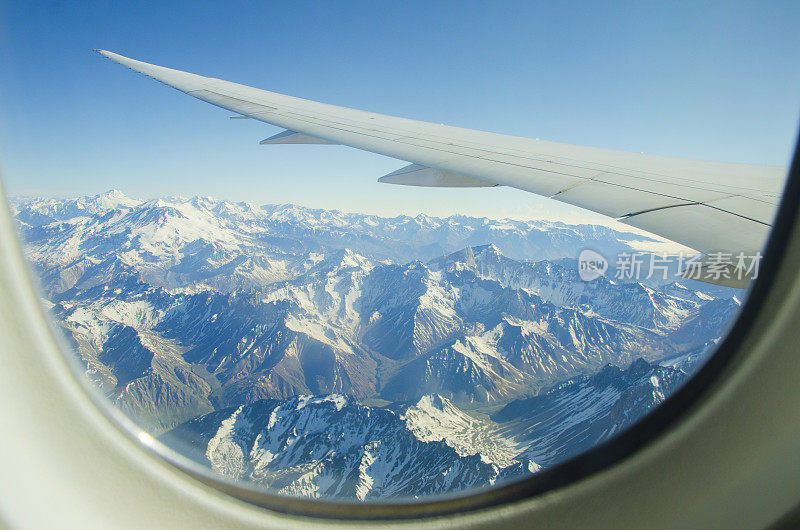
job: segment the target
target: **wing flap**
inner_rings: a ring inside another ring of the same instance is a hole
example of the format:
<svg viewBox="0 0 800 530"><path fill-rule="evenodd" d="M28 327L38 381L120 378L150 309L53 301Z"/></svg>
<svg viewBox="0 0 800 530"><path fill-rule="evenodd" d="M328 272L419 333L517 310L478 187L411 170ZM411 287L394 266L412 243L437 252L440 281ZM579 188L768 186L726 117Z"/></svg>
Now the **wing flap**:
<svg viewBox="0 0 800 530"><path fill-rule="evenodd" d="M690 204L642 212L620 220L624 223L657 234L670 233L672 239L692 248L707 253L724 250L734 252L741 251L751 253L761 249L770 229L769 225L751 220L736 214L721 210L702 204Z"/></svg>
<svg viewBox="0 0 800 530"><path fill-rule="evenodd" d="M675 198L641 190L616 186L610 186L604 182L586 181L551 196L556 200L588 209L615 218L625 217L639 211L658 209L678 205L689 204L688 200Z"/></svg>
<svg viewBox="0 0 800 530"><path fill-rule="evenodd" d="M706 202L706 205L716 208L766 224L772 224L775 213L776 205L770 202L741 196L730 196L719 199Z"/></svg>

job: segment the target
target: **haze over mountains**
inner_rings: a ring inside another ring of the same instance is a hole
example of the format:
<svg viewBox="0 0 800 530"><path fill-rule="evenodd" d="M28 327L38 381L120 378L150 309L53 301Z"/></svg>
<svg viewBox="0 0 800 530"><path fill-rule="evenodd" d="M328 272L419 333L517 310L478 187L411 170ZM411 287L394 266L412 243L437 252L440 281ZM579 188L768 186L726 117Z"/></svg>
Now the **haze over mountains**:
<svg viewBox="0 0 800 530"><path fill-rule="evenodd" d="M587 283L579 279L575 257L588 246L608 256L633 249L642 236L601 226L454 217L444 219L422 216L388 218L283 205L257 206L196 197L138 201L114 191L91 198L17 200L14 205L29 260L41 275L43 294L91 378L119 408L166 441L230 478L246 479L288 494L366 499L433 494L491 484L556 464L617 433L663 400L722 334L738 308L737 291L687 282L621 283L605 277Z"/></svg>

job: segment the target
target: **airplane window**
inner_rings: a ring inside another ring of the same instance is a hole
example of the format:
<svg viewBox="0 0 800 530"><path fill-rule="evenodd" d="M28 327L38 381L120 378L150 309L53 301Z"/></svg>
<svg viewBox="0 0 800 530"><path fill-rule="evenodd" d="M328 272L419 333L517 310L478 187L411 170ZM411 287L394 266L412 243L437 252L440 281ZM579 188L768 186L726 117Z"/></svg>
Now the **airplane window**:
<svg viewBox="0 0 800 530"><path fill-rule="evenodd" d="M718 13L710 6L648 7L648 13L579 13L517 5L520 12L424 7L433 25L404 40L386 39L419 14L408 6L341 8L254 7L253 19L269 19L271 35L220 27L212 9L184 23L174 14L159 14L158 24L193 45L188 47L157 33L135 34L136 7L60 13L57 21L34 6L6 7L12 48L4 59L3 185L44 304L81 376L105 402L137 424L142 444L226 483L295 498L352 502L415 502L496 488L549 471L628 430L688 381L724 340L761 270L764 249L782 193L798 119L800 43L787 20L798 20L798 7L788 4ZM231 43L209 46L192 37L213 27L229 36ZM352 21L359 19L358 38L337 35L329 21ZM36 21L45 27L35 38L21 31ZM296 38L310 19L320 33ZM397 80L401 62L419 69ZM168 91L142 73L186 93Z"/></svg>

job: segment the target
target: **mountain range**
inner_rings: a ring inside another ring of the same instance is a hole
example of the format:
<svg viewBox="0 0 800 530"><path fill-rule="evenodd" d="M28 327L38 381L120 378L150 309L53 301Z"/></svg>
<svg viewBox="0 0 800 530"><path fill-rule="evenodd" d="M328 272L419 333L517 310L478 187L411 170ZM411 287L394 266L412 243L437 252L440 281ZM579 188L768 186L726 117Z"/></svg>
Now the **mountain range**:
<svg viewBox="0 0 800 530"><path fill-rule="evenodd" d="M579 278L576 257L587 246L608 255L634 251L644 236L600 226L466 217L382 217L285 205L258 206L197 197L139 201L116 192L74 199L15 199L13 206L28 258L40 276L43 298L85 367L87 376L113 403L146 428L229 478L246 479L289 494L363 499L425 495L491 484L551 466L608 438L663 401L720 338L741 304L738 291L683 280L643 283L603 277L588 283ZM424 469L424 487L412 462Z"/></svg>
<svg viewBox="0 0 800 530"><path fill-rule="evenodd" d="M314 498L330 497L360 500L395 498L415 498L495 485L525 476L561 462L612 437L655 407L685 379L687 373L637 359L626 371L610 365L594 375L573 379L550 389L536 397L512 401L489 419L479 419L465 412L440 395L425 395L416 402L395 404L383 408L359 404L342 395L298 396L285 400L260 400L250 404L220 410L185 423L161 436L161 440L230 480L243 480L284 494Z"/></svg>

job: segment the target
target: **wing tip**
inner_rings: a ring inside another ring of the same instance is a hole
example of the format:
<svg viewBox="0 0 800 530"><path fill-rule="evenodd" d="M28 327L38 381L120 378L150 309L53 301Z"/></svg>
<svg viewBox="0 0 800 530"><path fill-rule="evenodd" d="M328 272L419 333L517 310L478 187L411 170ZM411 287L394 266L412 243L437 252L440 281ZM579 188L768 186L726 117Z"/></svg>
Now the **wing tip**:
<svg viewBox="0 0 800 530"><path fill-rule="evenodd" d="M147 64L140 61L136 60L130 58L107 50L101 49L94 49L93 51L108 59L113 61L124 66L131 68L133 64Z"/></svg>

